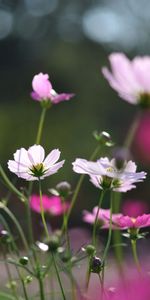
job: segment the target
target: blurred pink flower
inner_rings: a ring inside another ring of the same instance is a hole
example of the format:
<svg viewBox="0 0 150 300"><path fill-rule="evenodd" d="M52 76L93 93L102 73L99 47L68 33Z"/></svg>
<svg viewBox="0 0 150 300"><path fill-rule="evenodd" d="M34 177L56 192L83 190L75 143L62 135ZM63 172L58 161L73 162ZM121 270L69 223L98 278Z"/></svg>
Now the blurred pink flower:
<svg viewBox="0 0 150 300"><path fill-rule="evenodd" d="M125 200L122 207L122 211L124 215L127 215L131 217L136 217L142 214L147 211L148 211L148 206L145 202L138 200Z"/></svg>
<svg viewBox="0 0 150 300"><path fill-rule="evenodd" d="M150 113L149 111L145 113L142 115L134 140L133 152L134 151L135 151L135 155L145 164L150 164L150 137Z"/></svg>
<svg viewBox="0 0 150 300"><path fill-rule="evenodd" d="M101 208L99 212L98 219L98 220L100 227L106 229L104 228L109 228L110 224L109 226L110 213L110 209L103 209ZM98 208L97 205L95 208L94 206L92 213L87 211L88 210L84 210L83 213L83 221L84 221L90 224L94 224ZM121 216L121 214L113 214L112 217L112 221L115 221L115 218Z"/></svg>
<svg viewBox="0 0 150 300"><path fill-rule="evenodd" d="M118 92L119 96L128 102L132 104L140 104L144 106L149 106L150 102L150 75L149 77L150 71L150 57L148 56L140 57L136 57L131 61L127 58L125 54L121 53L113 53L109 56L110 66L111 64L112 73L105 67L102 68L102 72L104 76L108 81L110 85L114 90Z"/></svg>
<svg viewBox="0 0 150 300"><path fill-rule="evenodd" d="M33 77L32 84L33 92L32 90L31 95L34 100L41 101L45 101L50 100L52 104L57 104L62 101L69 100L75 95L73 94L65 93L57 94L53 88L51 83L49 80L49 75L47 74L39 73Z"/></svg>
<svg viewBox="0 0 150 300"><path fill-rule="evenodd" d="M97 188L104 189L112 189L113 191L120 192L125 192L131 189L137 187L133 184L144 180L147 173L143 172L136 173L136 168L137 168L135 163L131 161L125 162L123 168L121 169L117 169L115 159L109 160L106 156L105 158L101 158L95 162L89 161L88 161L84 159L77 158L72 164L73 164L73 169L76 173L83 174L87 174L90 176L90 180Z"/></svg>
<svg viewBox="0 0 150 300"><path fill-rule="evenodd" d="M149 276L145 274L145 275L140 274L140 277L139 274L138 274L131 278L130 279L130 271L131 273L130 267L126 275L129 275L129 278L126 277L126 279L120 281L113 294L113 297L112 295L104 297L104 300L135 300L149 300L150 298L150 280Z"/></svg>
<svg viewBox="0 0 150 300"><path fill-rule="evenodd" d="M51 196L43 195L42 198L42 202L44 211L54 216L58 216L62 214L69 208L69 204L68 202L62 203L61 198L57 196ZM32 195L30 198L30 205L31 209L38 213L42 212L41 211L40 206L40 196L38 195Z"/></svg>
<svg viewBox="0 0 150 300"><path fill-rule="evenodd" d="M140 216L139 216L135 218L135 217L126 216L122 215L118 217L116 217L114 218L114 222L117 227L121 229L126 229L137 228L141 228L150 226L150 214L144 214Z"/></svg>
<svg viewBox="0 0 150 300"><path fill-rule="evenodd" d="M64 162L64 160L57 163L56 163L58 160L60 156L60 151L57 149L52 150L45 159L45 151L43 147L39 145L32 145L27 151L24 147L18 150L14 153L14 160L9 160L8 163L8 167L10 171L14 173L19 177L24 179L28 181L30 181L42 179L55 173L63 166Z"/></svg>

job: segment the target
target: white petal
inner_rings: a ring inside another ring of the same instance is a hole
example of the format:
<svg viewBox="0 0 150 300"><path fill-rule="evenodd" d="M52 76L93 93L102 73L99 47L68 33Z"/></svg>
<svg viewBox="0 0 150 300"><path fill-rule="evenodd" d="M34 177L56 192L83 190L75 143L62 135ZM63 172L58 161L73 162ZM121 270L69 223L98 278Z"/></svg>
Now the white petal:
<svg viewBox="0 0 150 300"><path fill-rule="evenodd" d="M131 172L135 173L137 168L136 164L134 162L130 161L129 161L126 165L124 169L124 172Z"/></svg>
<svg viewBox="0 0 150 300"><path fill-rule="evenodd" d="M43 162L45 156L45 152L43 147L39 145L35 145L33 146L28 149L28 156L32 164L35 165L39 164Z"/></svg>
<svg viewBox="0 0 150 300"><path fill-rule="evenodd" d="M47 171L41 178L41 179L45 177L49 176L56 173L63 165L65 161L64 159L63 161L61 161L57 163L50 167Z"/></svg>
<svg viewBox="0 0 150 300"><path fill-rule="evenodd" d="M25 166L20 163L13 160L9 160L8 163L8 167L10 171L15 173L18 172L18 173L22 172L26 172L28 169L29 168Z"/></svg>
<svg viewBox="0 0 150 300"><path fill-rule="evenodd" d="M31 164L29 159L28 156L27 150L23 148L22 148L18 150L14 153L14 157L15 161L20 163L25 166L30 166Z"/></svg>
<svg viewBox="0 0 150 300"><path fill-rule="evenodd" d="M54 164L55 164L56 160L57 162L60 156L60 153L62 153L58 150L60 149L55 149L51 151L45 159L43 163L44 163L44 165L48 168Z"/></svg>

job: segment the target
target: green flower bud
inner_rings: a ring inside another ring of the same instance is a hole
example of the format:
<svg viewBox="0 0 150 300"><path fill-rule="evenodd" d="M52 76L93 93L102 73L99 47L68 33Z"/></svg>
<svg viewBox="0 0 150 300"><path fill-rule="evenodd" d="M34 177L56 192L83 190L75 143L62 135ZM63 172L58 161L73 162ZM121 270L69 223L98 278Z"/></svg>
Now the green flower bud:
<svg viewBox="0 0 150 300"><path fill-rule="evenodd" d="M19 263L24 266L27 265L29 260L28 257L24 256L19 259Z"/></svg>

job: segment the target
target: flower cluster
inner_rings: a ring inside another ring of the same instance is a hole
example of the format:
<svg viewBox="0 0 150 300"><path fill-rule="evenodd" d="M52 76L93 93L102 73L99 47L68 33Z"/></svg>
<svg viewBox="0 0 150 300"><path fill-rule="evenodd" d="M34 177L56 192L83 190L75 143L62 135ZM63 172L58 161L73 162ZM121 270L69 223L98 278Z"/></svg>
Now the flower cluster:
<svg viewBox="0 0 150 300"><path fill-rule="evenodd" d="M132 189L132 188L136 188L134 183L142 181L146 177L146 173L144 172L136 172L136 168L137 168L135 163L131 161L127 162L124 163L124 167L120 170L117 169L115 159L110 160L106 157L105 158L101 158L95 162L88 161L84 159L76 159L74 163L73 164L73 170L78 173L83 174L88 174L90 177L90 181L97 187L101 189L112 189L113 191L120 192L125 192Z"/></svg>

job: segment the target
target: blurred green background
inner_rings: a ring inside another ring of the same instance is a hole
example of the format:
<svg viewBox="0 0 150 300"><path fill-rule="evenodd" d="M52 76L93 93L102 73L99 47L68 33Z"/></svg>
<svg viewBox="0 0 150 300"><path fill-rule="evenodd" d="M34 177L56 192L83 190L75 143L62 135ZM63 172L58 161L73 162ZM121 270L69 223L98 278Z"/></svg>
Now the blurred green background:
<svg viewBox="0 0 150 300"><path fill-rule="evenodd" d="M74 188L78 179L78 175L73 173L71 163L77 157L89 158L96 146L96 142L91 134L95 130L104 130L110 132L116 144L122 145L127 132L137 112L137 108L120 99L117 95L108 85L101 73L101 67L108 64L108 54L114 51L124 52L131 58L137 55L150 54L150 34L149 13L150 1L122 0L103 1L99 0L13 0L0 0L0 85L1 89L0 108L0 151L1 163L11 179L15 177L7 169L7 161L12 158L14 152L21 147L27 148L34 144L41 111L40 105L31 99L30 95L31 89L31 82L34 75L40 72L48 73L54 88L57 92L72 92L76 94L73 99L52 107L47 113L42 140L42 144L46 149L47 153L54 148L59 148L62 153L61 159L67 159L64 168L57 174L46 179L43 184L43 189L46 194L48 188L53 187L61 180L68 180ZM81 215L82 209L92 209L97 202L99 191L92 186L86 177L72 219L72 225L79 225L81 221ZM148 179L136 189L127 194L124 198L136 198L148 201L149 195ZM24 224L26 217L22 218L20 211L20 206L23 210L23 205L19 203L15 196L11 196L10 207ZM1 184L1 195L5 196L6 190ZM24 182L21 180L17 182L18 187L24 186ZM140 159L139 168L149 168L144 166ZM133 152L138 161L135 148ZM38 188L35 182L34 191Z"/></svg>

